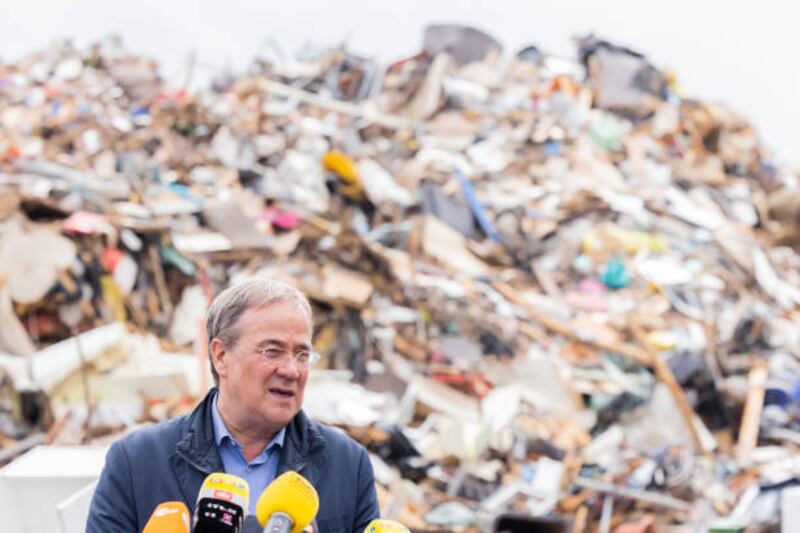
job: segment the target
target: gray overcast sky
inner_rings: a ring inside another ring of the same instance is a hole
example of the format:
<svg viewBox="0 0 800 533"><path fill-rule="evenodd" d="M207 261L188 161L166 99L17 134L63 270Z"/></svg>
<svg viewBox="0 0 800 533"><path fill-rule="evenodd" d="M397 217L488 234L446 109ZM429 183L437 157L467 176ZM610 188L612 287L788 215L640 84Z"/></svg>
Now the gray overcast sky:
<svg viewBox="0 0 800 533"><path fill-rule="evenodd" d="M314 0L254 1L232 0L140 0L125 2L102 0L0 0L0 57L6 61L62 37L71 37L81 44L112 32L122 34L129 49L157 57L169 76L193 48L206 63L244 67L267 36L273 38L288 51L297 51L304 43L331 44L346 40L353 51L389 59L414 53L420 46L422 29L427 22L463 22L489 31L512 51L527 43L536 43L545 50L566 56L575 53L569 37L591 31L646 53L656 65L673 69L688 95L727 102L754 122L762 137L780 161L800 164L800 104L800 73L797 56L800 51L800 31L796 31L800 8L795 2L772 0L746 2L739 0L674 0L658 2L643 0L553 0L549 2L501 0L404 0L400 1Z"/></svg>

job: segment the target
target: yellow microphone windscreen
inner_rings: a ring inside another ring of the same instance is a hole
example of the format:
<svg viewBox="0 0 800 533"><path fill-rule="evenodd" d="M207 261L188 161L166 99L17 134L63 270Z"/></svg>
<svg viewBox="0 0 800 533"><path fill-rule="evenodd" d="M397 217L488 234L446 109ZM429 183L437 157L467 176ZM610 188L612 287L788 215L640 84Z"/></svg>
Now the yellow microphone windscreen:
<svg viewBox="0 0 800 533"><path fill-rule="evenodd" d="M159 504L152 514L144 528L142 533L189 533L190 529L190 521L188 509L184 503L177 501L172 501Z"/></svg>
<svg viewBox="0 0 800 533"><path fill-rule="evenodd" d="M309 481L296 472L290 471L279 476L263 491L256 504L256 513L258 520L262 527L266 525L271 515L275 513L284 513L292 518L293 524L291 533L300 533L316 516L319 506L318 494Z"/></svg>

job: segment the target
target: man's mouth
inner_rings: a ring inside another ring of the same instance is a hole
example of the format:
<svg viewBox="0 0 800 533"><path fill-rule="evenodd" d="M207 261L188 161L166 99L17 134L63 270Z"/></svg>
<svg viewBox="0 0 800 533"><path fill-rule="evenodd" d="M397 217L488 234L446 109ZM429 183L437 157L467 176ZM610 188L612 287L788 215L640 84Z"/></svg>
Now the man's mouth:
<svg viewBox="0 0 800 533"><path fill-rule="evenodd" d="M273 387L268 389L270 393L271 393L284 398L292 398L295 396L295 392L292 389L288 388L277 387Z"/></svg>

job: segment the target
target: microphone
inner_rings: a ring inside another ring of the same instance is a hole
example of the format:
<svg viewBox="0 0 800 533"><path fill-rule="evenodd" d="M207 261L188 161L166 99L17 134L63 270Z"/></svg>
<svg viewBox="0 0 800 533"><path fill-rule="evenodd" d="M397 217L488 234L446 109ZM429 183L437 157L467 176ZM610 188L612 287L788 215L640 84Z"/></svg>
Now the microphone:
<svg viewBox="0 0 800 533"><path fill-rule="evenodd" d="M404 525L396 521L385 519L373 519L367 526L364 531L364 533L410 533L410 530Z"/></svg>
<svg viewBox="0 0 800 533"><path fill-rule="evenodd" d="M249 485L244 479L225 473L212 473L207 476L200 489L194 514L192 533L240 533L249 504Z"/></svg>
<svg viewBox="0 0 800 533"><path fill-rule="evenodd" d="M152 514L144 528L142 533L190 533L190 521L188 508L183 502L175 501L160 503Z"/></svg>
<svg viewBox="0 0 800 533"><path fill-rule="evenodd" d="M259 522L263 528L264 533L300 533L315 517L319 507L319 501L317 492L307 479L293 471L288 471L275 479L261 494L256 505L256 514Z"/></svg>

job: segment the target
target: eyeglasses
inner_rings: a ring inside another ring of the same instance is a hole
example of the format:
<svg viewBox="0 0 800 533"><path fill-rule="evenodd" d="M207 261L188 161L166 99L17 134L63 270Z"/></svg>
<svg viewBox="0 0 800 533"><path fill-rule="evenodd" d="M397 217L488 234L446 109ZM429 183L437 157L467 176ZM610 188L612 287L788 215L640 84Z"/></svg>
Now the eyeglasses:
<svg viewBox="0 0 800 533"><path fill-rule="evenodd" d="M320 359L320 354L314 351L302 350L294 353L288 350L274 347L267 347L263 348L256 348L255 351L271 362L277 363L286 361L291 356L297 362L298 366L302 369L313 367Z"/></svg>

